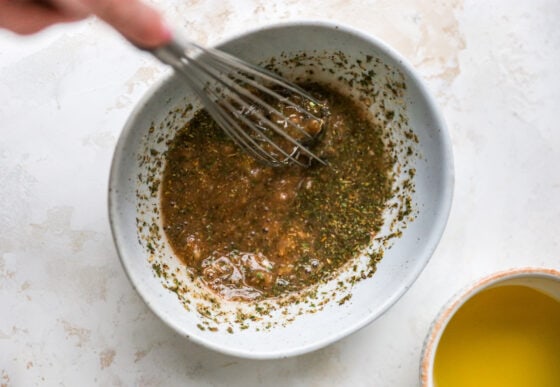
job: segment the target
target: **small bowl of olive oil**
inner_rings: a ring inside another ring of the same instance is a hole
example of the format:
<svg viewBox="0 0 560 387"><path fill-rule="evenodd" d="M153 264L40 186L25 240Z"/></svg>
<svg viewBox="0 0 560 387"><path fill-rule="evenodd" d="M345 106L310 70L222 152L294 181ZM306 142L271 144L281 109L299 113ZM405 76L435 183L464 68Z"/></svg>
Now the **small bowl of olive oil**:
<svg viewBox="0 0 560 387"><path fill-rule="evenodd" d="M552 269L524 268L500 272L480 280L450 301L433 323L425 343L421 365L421 385L427 387L506 386L510 387L523 386L555 387L560 385L560 272Z"/></svg>

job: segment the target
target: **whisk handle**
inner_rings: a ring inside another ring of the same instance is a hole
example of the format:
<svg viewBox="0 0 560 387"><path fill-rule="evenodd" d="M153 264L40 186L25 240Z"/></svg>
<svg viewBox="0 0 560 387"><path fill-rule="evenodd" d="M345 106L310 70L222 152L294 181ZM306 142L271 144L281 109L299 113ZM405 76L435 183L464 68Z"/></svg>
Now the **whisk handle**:
<svg viewBox="0 0 560 387"><path fill-rule="evenodd" d="M182 59L184 59L185 50L185 46L181 43L174 39L166 44L156 48L146 50L150 52L162 62L175 68L180 68L183 64Z"/></svg>

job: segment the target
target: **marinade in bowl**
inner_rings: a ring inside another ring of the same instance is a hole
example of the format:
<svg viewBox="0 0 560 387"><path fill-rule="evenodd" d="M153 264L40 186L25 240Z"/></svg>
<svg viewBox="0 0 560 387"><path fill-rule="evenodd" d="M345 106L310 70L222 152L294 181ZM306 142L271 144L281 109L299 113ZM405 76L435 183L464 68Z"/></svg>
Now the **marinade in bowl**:
<svg viewBox="0 0 560 387"><path fill-rule="evenodd" d="M260 63L302 86L324 105L326 123L319 139L312 149L327 165L315 161L307 168L291 165L280 167L265 167L236 145L195 101L187 99L150 127L142 142L144 150L140 152L137 191L138 236L149 254L149 264L166 289L176 294L187 311L196 311L201 319L198 329L213 330L225 325L228 330L245 330L253 324L265 329L293 323L299 315L319 312L327 305L342 305L352 298L356 284L374 276L386 252L417 214L414 198L418 138L409 126L406 112L402 106L406 89L402 74L367 53L353 60L341 51L313 54L282 54Z"/></svg>
<svg viewBox="0 0 560 387"><path fill-rule="evenodd" d="M202 109L179 131L170 144L161 186L161 209L164 231L175 254L213 291L225 299L247 301L280 296L299 291L318 282L330 280L344 264L369 245L383 224L382 212L392 193L392 171L394 162L383 141L383 127L373 121L365 109L349 98L333 90L316 84L305 86L329 111L323 135L312 150L328 164L312 163L309 168L292 165L272 167L260 163L234 144Z"/></svg>

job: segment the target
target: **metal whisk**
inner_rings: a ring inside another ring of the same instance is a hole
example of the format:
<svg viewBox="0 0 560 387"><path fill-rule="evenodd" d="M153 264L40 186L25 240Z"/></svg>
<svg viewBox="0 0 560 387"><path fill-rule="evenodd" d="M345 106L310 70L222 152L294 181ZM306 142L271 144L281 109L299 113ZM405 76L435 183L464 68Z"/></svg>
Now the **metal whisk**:
<svg viewBox="0 0 560 387"><path fill-rule="evenodd" d="M219 50L204 48L195 43L175 40L170 43L151 51L154 55L164 63L172 66L186 81L189 86L198 95L207 111L223 130L239 145L250 154L268 165L275 166L294 164L306 167L310 165L313 159L325 165L327 163L309 149L323 132L325 124L323 105L305 91L275 74Z"/></svg>

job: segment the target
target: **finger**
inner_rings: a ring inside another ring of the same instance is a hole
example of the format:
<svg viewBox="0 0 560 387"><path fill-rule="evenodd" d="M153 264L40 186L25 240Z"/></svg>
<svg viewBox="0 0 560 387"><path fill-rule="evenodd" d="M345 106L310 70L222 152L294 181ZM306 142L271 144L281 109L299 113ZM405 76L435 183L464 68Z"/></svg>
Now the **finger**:
<svg viewBox="0 0 560 387"><path fill-rule="evenodd" d="M50 7L31 1L26 2L6 1L0 1L0 27L8 29L16 33L24 35L35 33L55 23L68 22L81 19L75 15L65 13L55 8Z"/></svg>
<svg viewBox="0 0 560 387"><path fill-rule="evenodd" d="M138 0L81 0L82 4L86 5L90 11L106 22L110 24L131 41L140 46L148 48L156 47L166 43L171 39L171 33L160 14L154 9Z"/></svg>
<svg viewBox="0 0 560 387"><path fill-rule="evenodd" d="M61 11L69 15L73 15L85 18L91 14L91 12L87 6L80 0L39 0L42 1L47 2Z"/></svg>

